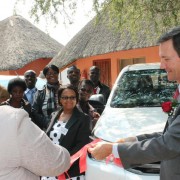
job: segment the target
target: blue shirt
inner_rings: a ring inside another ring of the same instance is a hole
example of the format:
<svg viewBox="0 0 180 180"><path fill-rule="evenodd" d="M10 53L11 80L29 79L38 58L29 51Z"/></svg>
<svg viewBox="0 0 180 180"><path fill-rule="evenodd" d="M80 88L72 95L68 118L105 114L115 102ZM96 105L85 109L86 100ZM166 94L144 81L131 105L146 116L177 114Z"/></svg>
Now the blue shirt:
<svg viewBox="0 0 180 180"><path fill-rule="evenodd" d="M37 88L29 89L28 87L25 92L25 94L27 98L27 99L30 103L32 106L33 102L34 95L37 90Z"/></svg>

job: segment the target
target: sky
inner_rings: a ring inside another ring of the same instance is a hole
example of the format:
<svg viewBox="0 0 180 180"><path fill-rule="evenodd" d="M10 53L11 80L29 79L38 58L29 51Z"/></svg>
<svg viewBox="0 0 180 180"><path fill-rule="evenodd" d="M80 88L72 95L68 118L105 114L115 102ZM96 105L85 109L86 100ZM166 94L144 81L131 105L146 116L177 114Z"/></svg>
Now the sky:
<svg viewBox="0 0 180 180"><path fill-rule="evenodd" d="M65 45L72 39L74 35L80 31L93 17L95 13L90 13L90 9L92 2L91 0L87 1L86 4L79 3L78 7L77 12L73 17L74 17L74 23L70 25L68 24L64 25L63 23L59 23L58 25L52 24L50 21L47 26L44 19L43 20L42 18L38 24L34 22L34 19L30 18L29 11L30 4L27 3L31 3L31 0L27 0L25 5L23 2L18 4L16 11L17 14L22 16L37 27L46 33L63 45ZM5 19L13 15L13 9L15 2L15 0L0 0L0 21Z"/></svg>

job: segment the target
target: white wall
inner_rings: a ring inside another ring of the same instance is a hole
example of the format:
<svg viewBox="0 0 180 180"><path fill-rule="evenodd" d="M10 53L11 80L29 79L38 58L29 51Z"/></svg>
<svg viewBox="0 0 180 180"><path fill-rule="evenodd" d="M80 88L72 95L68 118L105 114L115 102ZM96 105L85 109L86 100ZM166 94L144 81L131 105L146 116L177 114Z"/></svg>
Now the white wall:
<svg viewBox="0 0 180 180"><path fill-rule="evenodd" d="M60 75L60 81L62 85L65 85L70 83L68 78L67 77L67 68L61 72Z"/></svg>

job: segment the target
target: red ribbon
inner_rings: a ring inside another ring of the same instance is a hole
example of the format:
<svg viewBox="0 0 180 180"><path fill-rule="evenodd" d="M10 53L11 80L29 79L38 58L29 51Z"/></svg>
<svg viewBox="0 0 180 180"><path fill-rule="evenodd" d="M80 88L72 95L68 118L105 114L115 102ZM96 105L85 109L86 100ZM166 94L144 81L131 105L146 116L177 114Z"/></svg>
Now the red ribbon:
<svg viewBox="0 0 180 180"><path fill-rule="evenodd" d="M114 164L120 167L122 167L122 163L120 159L121 158L115 158L113 154L109 155L106 159L106 164L110 163L108 162L110 161L114 162Z"/></svg>
<svg viewBox="0 0 180 180"><path fill-rule="evenodd" d="M87 167L86 159L88 150L88 148L93 147L94 143L95 145L96 143L101 141L101 139L96 139L90 143L86 145L78 151L78 152L71 156L70 166L72 166L73 163L78 159L79 159L79 163L80 173L82 173L86 171ZM119 158L115 158L112 154L106 158L106 162L108 165L108 162L112 159L113 162L117 165L122 167L122 164ZM68 177L70 180L70 178L67 172L64 173L58 176L58 180L66 180L65 175L66 173Z"/></svg>

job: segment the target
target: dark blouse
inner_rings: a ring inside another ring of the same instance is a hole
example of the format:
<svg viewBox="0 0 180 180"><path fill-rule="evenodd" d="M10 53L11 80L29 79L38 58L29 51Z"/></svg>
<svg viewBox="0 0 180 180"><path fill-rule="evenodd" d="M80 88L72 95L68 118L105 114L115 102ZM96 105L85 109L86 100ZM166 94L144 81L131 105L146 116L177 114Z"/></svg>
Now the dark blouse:
<svg viewBox="0 0 180 180"><path fill-rule="evenodd" d="M31 108L31 104L27 101L25 99L21 99L21 107L20 108L25 110L29 115L30 119L32 117ZM8 99L0 104L1 105L7 105L12 106L10 105L11 99L10 97L9 99Z"/></svg>

